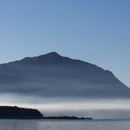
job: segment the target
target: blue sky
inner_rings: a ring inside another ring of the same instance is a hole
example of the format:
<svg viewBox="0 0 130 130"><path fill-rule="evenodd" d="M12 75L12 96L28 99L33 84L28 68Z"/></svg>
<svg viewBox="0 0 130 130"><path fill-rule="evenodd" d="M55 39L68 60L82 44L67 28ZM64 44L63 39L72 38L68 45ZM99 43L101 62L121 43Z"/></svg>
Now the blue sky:
<svg viewBox="0 0 130 130"><path fill-rule="evenodd" d="M130 73L130 0L18 0L1 0L0 3L0 63L2 63L24 58L24 57L29 56L34 56L44 54L53 51L55 51L61 54L72 58L79 59L98 65L105 69L111 70L121 81L130 87L130 79L129 81Z"/></svg>

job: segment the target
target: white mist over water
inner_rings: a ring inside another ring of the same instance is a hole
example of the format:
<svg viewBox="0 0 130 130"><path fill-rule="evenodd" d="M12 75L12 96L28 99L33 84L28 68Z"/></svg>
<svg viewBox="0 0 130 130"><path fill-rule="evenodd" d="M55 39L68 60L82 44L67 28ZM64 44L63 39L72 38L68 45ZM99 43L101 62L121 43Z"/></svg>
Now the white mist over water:
<svg viewBox="0 0 130 130"><path fill-rule="evenodd" d="M53 115L58 116L62 115L62 116L66 115L84 117L92 117L96 119L130 119L130 100L126 100L116 99L115 100L109 99L100 100L102 99L94 99L76 98L50 98L44 97L32 96L12 94L7 93L5 94L1 94L0 97L0 105L7 105L24 107L35 108L39 110L46 116L51 116Z"/></svg>

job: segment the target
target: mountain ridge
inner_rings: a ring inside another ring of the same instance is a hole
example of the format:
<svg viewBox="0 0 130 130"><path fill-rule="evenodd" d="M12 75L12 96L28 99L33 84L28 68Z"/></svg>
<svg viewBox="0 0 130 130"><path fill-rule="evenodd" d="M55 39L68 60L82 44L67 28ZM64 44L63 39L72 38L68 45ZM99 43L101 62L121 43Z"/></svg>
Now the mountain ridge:
<svg viewBox="0 0 130 130"><path fill-rule="evenodd" d="M47 59L42 59L47 56L48 59L51 55L52 57L50 58L55 58L53 59L58 58L60 58L58 59L64 58L71 61L79 62L83 64L86 64L94 66L99 68L105 71L107 71L113 74L110 70L106 70L101 67L98 66L94 64L84 61L83 61L79 59L75 59L64 56L62 56L56 52L51 52L49 53L37 56L29 57L22 58L21 60L17 60L5 63L0 64L0 66L3 65L17 63L15 62L22 63L20 62L25 63L32 61L30 62L34 61L33 62L37 60L38 59L46 60Z"/></svg>

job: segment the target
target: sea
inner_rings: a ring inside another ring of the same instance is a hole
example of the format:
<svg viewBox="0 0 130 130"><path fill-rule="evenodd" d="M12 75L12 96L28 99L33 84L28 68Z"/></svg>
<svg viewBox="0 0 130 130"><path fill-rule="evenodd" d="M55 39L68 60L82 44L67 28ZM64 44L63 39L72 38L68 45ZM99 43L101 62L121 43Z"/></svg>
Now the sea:
<svg viewBox="0 0 130 130"><path fill-rule="evenodd" d="M59 119L50 119L32 120L20 120L5 119L1 119L0 122L0 130L130 130L130 120L83 120Z"/></svg>

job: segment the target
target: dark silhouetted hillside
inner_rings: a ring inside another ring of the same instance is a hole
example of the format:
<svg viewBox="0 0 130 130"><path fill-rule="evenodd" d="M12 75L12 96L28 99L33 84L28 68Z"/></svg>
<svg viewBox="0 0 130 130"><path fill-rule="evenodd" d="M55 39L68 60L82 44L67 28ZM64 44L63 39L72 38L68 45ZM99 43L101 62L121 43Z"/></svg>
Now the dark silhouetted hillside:
<svg viewBox="0 0 130 130"><path fill-rule="evenodd" d="M14 106L15 107L7 106L0 106L0 118L3 119L39 119L44 117L42 115L37 109L33 109L21 108Z"/></svg>

